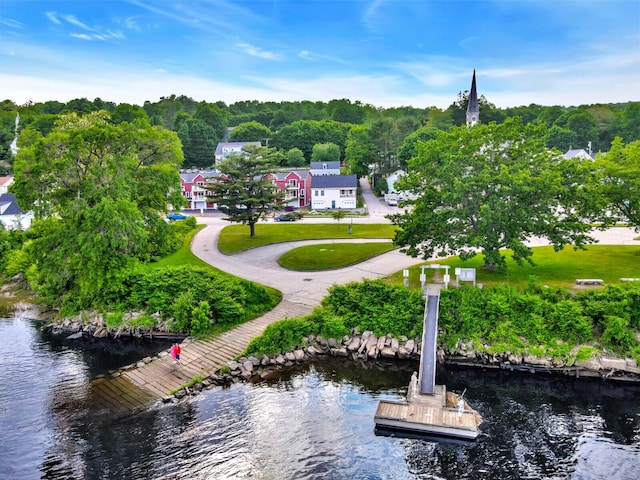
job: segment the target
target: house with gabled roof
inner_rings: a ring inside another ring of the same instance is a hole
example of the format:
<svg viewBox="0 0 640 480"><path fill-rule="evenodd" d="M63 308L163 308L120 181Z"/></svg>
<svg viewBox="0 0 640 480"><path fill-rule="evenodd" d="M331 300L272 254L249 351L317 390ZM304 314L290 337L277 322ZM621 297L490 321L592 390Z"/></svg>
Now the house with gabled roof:
<svg viewBox="0 0 640 480"><path fill-rule="evenodd" d="M564 155L563 153L563 157L567 159L576 158L593 160L593 157L584 149L569 149Z"/></svg>
<svg viewBox="0 0 640 480"><path fill-rule="evenodd" d="M220 176L220 172L215 169L207 169L203 170L180 170L180 178L183 196L187 201L187 209L208 210L215 209L216 205L207 201L207 192L205 185L213 181Z"/></svg>
<svg viewBox="0 0 640 480"><path fill-rule="evenodd" d="M308 169L295 169L293 170L285 170L268 173L265 177L271 179L278 189L285 192L285 196L283 200L284 205L296 208L306 207L310 205L311 191L311 181L312 177Z"/></svg>
<svg viewBox="0 0 640 480"><path fill-rule="evenodd" d="M259 147L262 145L259 141L253 141L249 142L218 142L215 153L215 161L217 162L223 160L227 157L232 154L241 154L243 147L251 145Z"/></svg>
<svg viewBox="0 0 640 480"><path fill-rule="evenodd" d="M25 213L18 205L14 194L10 193L0 194L0 221L6 230L16 229L27 230L30 226L34 216L32 212Z"/></svg>
<svg viewBox="0 0 640 480"><path fill-rule="evenodd" d="M324 175L311 177L311 208L315 210L340 209L355 209L357 204L356 200L357 196L357 188L358 182L357 177L354 173L353 175Z"/></svg>
<svg viewBox="0 0 640 480"><path fill-rule="evenodd" d="M340 161L328 161L326 162L310 162L310 171L311 175L315 176L332 175L340 175Z"/></svg>

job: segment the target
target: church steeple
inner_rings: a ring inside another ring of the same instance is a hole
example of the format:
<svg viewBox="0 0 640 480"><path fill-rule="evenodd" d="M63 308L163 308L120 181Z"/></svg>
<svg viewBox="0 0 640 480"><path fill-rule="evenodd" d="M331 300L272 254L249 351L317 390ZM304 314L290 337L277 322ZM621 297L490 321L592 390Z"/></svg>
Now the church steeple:
<svg viewBox="0 0 640 480"><path fill-rule="evenodd" d="M479 109L477 93L476 86L476 77L475 70L474 68L471 88L468 99L468 106L466 116L466 122L468 127L474 126L478 122L479 118Z"/></svg>

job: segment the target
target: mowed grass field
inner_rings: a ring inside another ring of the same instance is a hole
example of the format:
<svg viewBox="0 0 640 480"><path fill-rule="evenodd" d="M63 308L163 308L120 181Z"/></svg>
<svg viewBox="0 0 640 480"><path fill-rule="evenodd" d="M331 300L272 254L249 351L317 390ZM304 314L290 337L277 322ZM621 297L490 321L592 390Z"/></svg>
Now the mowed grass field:
<svg viewBox="0 0 640 480"><path fill-rule="evenodd" d="M377 255L398 248L390 242L383 243L340 243L309 245L293 249L285 253L279 258L278 263L285 268L292 270L307 271L315 271L341 268L359 263Z"/></svg>
<svg viewBox="0 0 640 480"><path fill-rule="evenodd" d="M312 224L291 222L286 224L276 224L258 223L255 227L255 237L249 237L249 227L245 225L229 225L222 230L219 238L218 247L220 251L226 254L231 254L248 249L275 243L299 240L355 238L363 239L372 238L385 238L392 239L397 227L390 224L352 224L352 234L348 232L349 223L321 224Z"/></svg>
<svg viewBox="0 0 640 480"><path fill-rule="evenodd" d="M486 286L508 284L518 288L526 287L533 275L539 284L576 290L599 287L575 285L575 280L581 278L590 278L601 279L607 284L620 282L620 278L640 278L640 246L626 245L591 245L585 250L575 250L569 246L557 253L549 246L532 248L534 253L532 259L536 265L532 266L526 263L521 267L510 258L509 250L504 252L507 259L507 269L503 272L483 270L483 259L481 254L463 263L457 256L426 263L446 265L450 266L451 282L455 282L454 268L476 268L477 281ZM417 266L410 269L410 286L418 287L421 269ZM437 281L441 284L445 270L426 269L427 282L433 281L434 274L438 276ZM398 272L389 279L394 283L403 283L402 272Z"/></svg>

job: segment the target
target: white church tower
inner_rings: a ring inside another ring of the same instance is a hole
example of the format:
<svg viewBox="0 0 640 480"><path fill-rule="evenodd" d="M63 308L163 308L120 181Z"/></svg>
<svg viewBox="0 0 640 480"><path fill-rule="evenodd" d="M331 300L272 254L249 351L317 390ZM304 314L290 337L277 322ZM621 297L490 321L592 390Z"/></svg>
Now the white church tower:
<svg viewBox="0 0 640 480"><path fill-rule="evenodd" d="M468 106L466 116L466 121L467 127L471 127L475 125L479 120L479 109L477 92L476 87L476 74L474 68L471 88L468 99Z"/></svg>

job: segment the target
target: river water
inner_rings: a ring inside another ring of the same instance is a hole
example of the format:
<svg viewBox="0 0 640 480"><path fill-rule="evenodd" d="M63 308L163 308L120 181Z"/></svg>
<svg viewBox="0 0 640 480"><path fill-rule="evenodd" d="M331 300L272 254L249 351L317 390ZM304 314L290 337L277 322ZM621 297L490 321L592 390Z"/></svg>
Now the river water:
<svg viewBox="0 0 640 480"><path fill-rule="evenodd" d="M412 479L636 479L640 478L640 387L499 371L459 370L438 371L438 381L457 393L466 389L466 399L483 415L488 428L473 445L375 435L373 417L379 400L402 398L415 364L388 364L384 370L345 361L327 360L288 370L281 379L269 384L235 384L228 388L217 387L174 404L154 404L143 410L125 414L92 409L85 399L89 380L106 369L125 364L164 346L140 345L122 355L83 348L41 334L38 322L21 318L0 319L0 392L0 479Z"/></svg>

